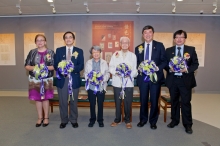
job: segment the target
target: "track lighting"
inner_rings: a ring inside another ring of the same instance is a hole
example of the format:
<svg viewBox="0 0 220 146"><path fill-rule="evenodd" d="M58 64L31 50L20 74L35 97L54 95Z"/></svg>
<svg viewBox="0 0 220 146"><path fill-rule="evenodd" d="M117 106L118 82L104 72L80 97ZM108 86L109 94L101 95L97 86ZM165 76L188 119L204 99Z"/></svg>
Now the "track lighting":
<svg viewBox="0 0 220 146"><path fill-rule="evenodd" d="M56 13L55 7L53 3L50 4L50 5L52 8L53 15L54 14Z"/></svg>
<svg viewBox="0 0 220 146"><path fill-rule="evenodd" d="M212 12L214 14L216 14L217 8L217 3L215 1L213 4L213 7L215 7Z"/></svg>
<svg viewBox="0 0 220 146"><path fill-rule="evenodd" d="M172 10L172 13L175 14L176 12L176 6L175 2L172 2L172 6L174 6Z"/></svg>
<svg viewBox="0 0 220 146"><path fill-rule="evenodd" d="M140 10L140 2L138 1L136 1L136 6L138 6L137 10L136 11L138 14Z"/></svg>
<svg viewBox="0 0 220 146"><path fill-rule="evenodd" d="M20 3L18 4L16 4L16 6L18 9L19 16L20 15L22 15L21 6L20 8Z"/></svg>
<svg viewBox="0 0 220 146"><path fill-rule="evenodd" d="M86 2L84 2L84 6L86 6L86 12L89 13L90 11L88 7L88 3Z"/></svg>

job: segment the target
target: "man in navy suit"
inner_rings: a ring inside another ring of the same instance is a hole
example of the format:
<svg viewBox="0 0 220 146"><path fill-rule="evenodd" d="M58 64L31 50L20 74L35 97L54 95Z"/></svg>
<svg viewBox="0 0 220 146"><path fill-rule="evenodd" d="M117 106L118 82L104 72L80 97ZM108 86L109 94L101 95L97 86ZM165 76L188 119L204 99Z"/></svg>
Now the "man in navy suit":
<svg viewBox="0 0 220 146"><path fill-rule="evenodd" d="M148 119L148 106L149 94L150 96L151 109L150 112L149 121L151 129L157 129L156 122L157 124L158 116L158 99L160 95L160 91L161 85L164 81L164 77L163 70L165 67L167 63L165 56L165 50L164 45L160 42L153 40L154 31L153 27L148 25L143 28L142 33L145 42L139 45L135 48L135 53L137 57L137 68L141 62L145 60L151 60L155 62L158 69L157 73L156 71L157 77L157 81L153 82L151 81L147 82L143 81L146 76L143 73L141 76L140 72L137 77L137 83L139 87L140 93L140 104L141 102L140 111L140 121L137 125L138 127L142 127L147 123Z"/></svg>
<svg viewBox="0 0 220 146"><path fill-rule="evenodd" d="M167 125L169 128L173 128L179 124L180 118L180 108L179 97L181 97L181 106L182 118L182 122L185 128L186 133L191 134L193 133L192 126L193 122L192 121L191 104L192 92L192 88L196 87L196 82L195 78L194 73L197 69L199 65L197 55L195 49L195 47L184 45L187 37L187 33L183 30L179 30L174 33L173 38L176 45L172 47L166 49L166 56L168 63L174 56L185 57L188 68L186 68L182 69L180 73L175 73L174 70L169 68L168 64L167 63L166 72L167 70L166 84L169 89L171 98L171 116L172 122Z"/></svg>
<svg viewBox="0 0 220 146"><path fill-rule="evenodd" d="M77 119L78 117L78 111L77 106L79 90L80 86L81 86L80 71L82 71L84 67L84 61L83 50L74 46L73 45L75 40L75 36L72 32L68 31L63 36L66 46L61 47L56 49L56 54L54 58L54 67L57 72L59 62L63 60L70 60L72 61L74 65L74 69L72 73L71 72L72 82L72 87L73 97L70 97L70 114L68 118L68 100L69 96L68 91L68 86L69 78L64 76L59 73L60 78L62 79L57 79L57 87L59 99L59 105L61 121L60 127L61 129L65 128L67 123L70 121L74 129L78 127Z"/></svg>

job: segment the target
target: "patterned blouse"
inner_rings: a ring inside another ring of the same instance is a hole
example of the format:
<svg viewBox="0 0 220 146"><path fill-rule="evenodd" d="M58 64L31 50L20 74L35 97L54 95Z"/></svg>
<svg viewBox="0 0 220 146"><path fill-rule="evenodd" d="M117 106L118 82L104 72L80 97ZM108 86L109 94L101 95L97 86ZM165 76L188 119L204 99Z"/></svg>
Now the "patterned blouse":
<svg viewBox="0 0 220 146"><path fill-rule="evenodd" d="M54 64L54 51L53 51L49 49L47 49L45 54L43 58L41 58L42 54L41 56L39 52L38 54L38 49L36 48L37 49L32 49L29 53L25 61L25 66L29 65L31 66L35 66L35 65L40 63L43 62L44 62L46 66L53 66ZM53 75L53 71L50 71L49 69L48 76L48 77L52 77ZM34 75L32 71L29 71L29 75L33 76L34 78ZM43 59L44 61L41 60Z"/></svg>

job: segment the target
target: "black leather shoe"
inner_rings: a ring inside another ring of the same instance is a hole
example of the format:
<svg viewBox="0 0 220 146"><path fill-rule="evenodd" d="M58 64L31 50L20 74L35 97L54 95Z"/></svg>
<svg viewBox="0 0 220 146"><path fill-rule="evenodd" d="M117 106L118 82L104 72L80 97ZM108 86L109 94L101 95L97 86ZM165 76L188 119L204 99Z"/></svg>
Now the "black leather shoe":
<svg viewBox="0 0 220 146"><path fill-rule="evenodd" d="M158 128L157 127L156 124L151 124L150 128L154 130Z"/></svg>
<svg viewBox="0 0 220 146"><path fill-rule="evenodd" d="M90 122L88 125L88 127L93 127L94 125L94 123Z"/></svg>
<svg viewBox="0 0 220 146"><path fill-rule="evenodd" d="M176 122L170 121L172 122L168 124L167 127L172 128L173 128L179 124L174 123Z"/></svg>
<svg viewBox="0 0 220 146"><path fill-rule="evenodd" d="M49 125L49 121L48 123L43 123L43 125L41 126L45 127ZM48 118L43 118L46 119L50 119Z"/></svg>
<svg viewBox="0 0 220 146"><path fill-rule="evenodd" d="M136 125L139 127L143 127L147 122L140 122Z"/></svg>
<svg viewBox="0 0 220 146"><path fill-rule="evenodd" d="M42 125L43 121L43 119L41 118L38 119L42 121L41 122L40 124L36 123L36 127L40 127Z"/></svg>
<svg viewBox="0 0 220 146"><path fill-rule="evenodd" d="M62 129L66 127L67 123L61 123L60 125L60 129Z"/></svg>
<svg viewBox="0 0 220 146"><path fill-rule="evenodd" d="M99 127L104 127L104 123L102 121L100 124L99 122Z"/></svg>
<svg viewBox="0 0 220 146"><path fill-rule="evenodd" d="M185 129L186 133L191 134L193 133L193 131L191 127L192 126L186 126Z"/></svg>
<svg viewBox="0 0 220 146"><path fill-rule="evenodd" d="M73 128L78 128L78 123L71 123Z"/></svg>

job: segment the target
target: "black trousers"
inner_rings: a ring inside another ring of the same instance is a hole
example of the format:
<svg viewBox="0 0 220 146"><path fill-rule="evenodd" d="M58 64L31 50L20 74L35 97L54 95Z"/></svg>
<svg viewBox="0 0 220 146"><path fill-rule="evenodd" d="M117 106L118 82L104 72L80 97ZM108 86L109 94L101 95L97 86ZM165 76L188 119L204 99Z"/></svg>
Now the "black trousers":
<svg viewBox="0 0 220 146"><path fill-rule="evenodd" d="M174 78L173 80L173 84L171 88L170 87L171 105L171 115L172 121L178 124L180 120L180 110L179 97L181 97L181 104L182 122L185 127L187 125L192 126L193 122L192 121L191 101L192 95L192 89L187 89L184 83L184 82L183 78Z"/></svg>
<svg viewBox="0 0 220 146"><path fill-rule="evenodd" d="M125 94L126 96L124 98L124 111L125 115L124 119L125 123L130 123L130 118L131 106L133 99L133 87L126 87L125 90ZM119 99L120 93L122 89L123 88L113 87L114 92L114 96L116 108L116 117L114 121L116 123L122 122L121 121L121 107L122 99Z"/></svg>
<svg viewBox="0 0 220 146"><path fill-rule="evenodd" d="M91 123L95 123L96 119L96 114L95 110L96 104L96 98L97 96L98 110L98 117L97 119L98 123L102 123L104 119L103 118L103 104L105 97L105 93L104 89L102 92L98 91L95 95L94 92L94 91L89 89L88 92L88 97L90 104L90 121Z"/></svg>

